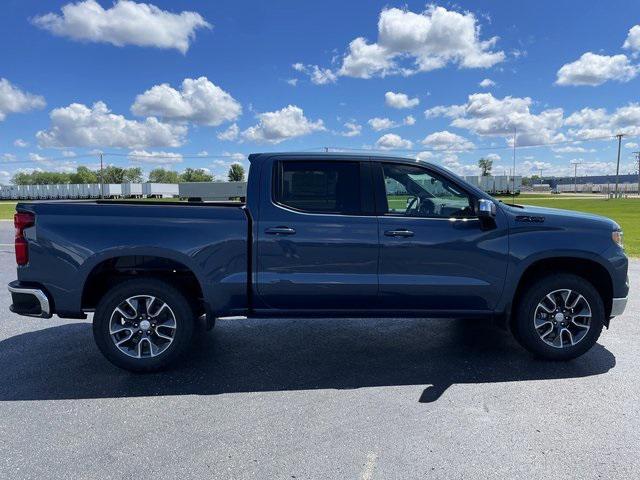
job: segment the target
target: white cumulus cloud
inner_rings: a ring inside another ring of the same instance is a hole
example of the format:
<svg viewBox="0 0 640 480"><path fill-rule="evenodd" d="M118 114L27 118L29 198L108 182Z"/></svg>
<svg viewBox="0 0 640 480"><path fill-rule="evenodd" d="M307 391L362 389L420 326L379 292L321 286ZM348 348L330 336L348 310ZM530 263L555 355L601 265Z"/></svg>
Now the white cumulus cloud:
<svg viewBox="0 0 640 480"><path fill-rule="evenodd" d="M623 45L623 48L630 50L636 54L640 51L640 25L635 25L629 30L628 35Z"/></svg>
<svg viewBox="0 0 640 480"><path fill-rule="evenodd" d="M531 112L532 99L528 97L521 98L508 96L501 99L495 97L490 93L476 93L469 96L467 102L462 105L440 106L427 110L425 114L428 118L442 116L452 118L451 126L466 129L477 135L504 137L511 143L515 128L517 135L517 144L520 146L561 141L565 139L564 135L557 130L563 126L563 110L558 108L545 110L537 114Z"/></svg>
<svg viewBox="0 0 640 480"><path fill-rule="evenodd" d="M376 131L380 131L394 128L398 126L398 124L388 118L375 117L370 119L367 122L371 128Z"/></svg>
<svg viewBox="0 0 640 480"><path fill-rule="evenodd" d="M217 126L225 122L235 120L242 114L242 106L230 94L214 84L205 77L194 79L187 78L183 80L180 92L167 84L157 85L137 96L131 108L132 113L139 116L155 116L174 121L186 121L202 125Z"/></svg>
<svg viewBox="0 0 640 480"><path fill-rule="evenodd" d="M219 140L226 141L232 141L237 139L239 135L240 130L237 124L233 123L226 129L222 131L217 133L216 135Z"/></svg>
<svg viewBox="0 0 640 480"><path fill-rule="evenodd" d="M347 137L352 137L357 136L361 134L362 126L359 124L355 122L346 122L345 124L344 122L345 131L341 133L342 136Z"/></svg>
<svg viewBox="0 0 640 480"><path fill-rule="evenodd" d="M317 85L323 85L337 82L337 76L330 68L322 68L316 65L307 65L300 63L296 63L292 65L293 69L306 75L311 79L311 82ZM291 85L295 86L295 83Z"/></svg>
<svg viewBox="0 0 640 480"><path fill-rule="evenodd" d="M104 102L97 102L91 107L82 104L74 103L66 107L53 109L50 114L51 124L49 129L39 131L36 135L39 146L44 148L55 147L91 147L142 148L153 146L162 147L177 147L183 144L187 131L187 126L163 123L154 117L147 118L143 121L130 120L121 115L113 114Z"/></svg>
<svg viewBox="0 0 640 480"><path fill-rule="evenodd" d="M416 123L416 119L411 115L407 115L403 120L403 124L407 126L410 126L415 124Z"/></svg>
<svg viewBox="0 0 640 480"><path fill-rule="evenodd" d="M46 103L42 96L32 94L28 92L25 92L4 78L0 78L0 121L4 121L8 114L17 113L21 113L36 109L40 109L45 107Z"/></svg>
<svg viewBox="0 0 640 480"><path fill-rule="evenodd" d="M17 138L13 143L13 144L15 147L24 148L30 145L29 144L29 143L24 140L20 138Z"/></svg>
<svg viewBox="0 0 640 480"><path fill-rule="evenodd" d="M280 110L271 112L262 113L257 115L258 120L257 124L243 131L242 135L246 140L276 144L291 138L300 137L317 131L321 131L325 130L324 124L321 119L313 121L305 117L302 109L294 105L289 105Z"/></svg>
<svg viewBox="0 0 640 480"><path fill-rule="evenodd" d="M449 150L462 151L470 149L474 147L473 143L467 139L457 134L445 130L445 131L434 132L423 139L421 143L426 146L431 147L436 150Z"/></svg>
<svg viewBox="0 0 640 480"><path fill-rule="evenodd" d="M174 13L163 10L151 4L134 2L129 0L117 0L110 8L104 9L96 0L86 0L76 3L69 3L63 6L61 14L51 13L37 16L32 19L33 24L58 36L67 37L74 40L107 43L120 47L130 45L168 49L176 49L183 53L187 52L191 43L195 38L195 31L201 28L211 28L210 24L198 13L190 11Z"/></svg>
<svg viewBox="0 0 640 480"><path fill-rule="evenodd" d="M632 64L626 55L620 54L611 56L595 54L590 52L585 52L578 60L564 65L558 70L556 84L563 86L598 86L608 81L613 80L620 82L627 82L635 77L639 72L638 66Z"/></svg>
<svg viewBox="0 0 640 480"><path fill-rule="evenodd" d="M180 163L184 160L181 154L173 152L157 151L136 150L129 152L128 157L131 160L137 162L153 164L165 164L163 165Z"/></svg>
<svg viewBox="0 0 640 480"><path fill-rule="evenodd" d="M496 84L494 81L488 78L486 78L479 82L479 86L483 88L489 88L495 86Z"/></svg>
<svg viewBox="0 0 640 480"><path fill-rule="evenodd" d="M392 150L411 149L413 145L411 141L404 139L398 135L389 133L384 135L377 140L375 145L377 149L386 150Z"/></svg>
<svg viewBox="0 0 640 480"><path fill-rule="evenodd" d="M636 103L631 103L625 106L617 108L613 113L609 113L605 108L584 108L571 114L566 120L564 124L574 128L569 128L569 134L574 137L584 140L605 137L610 137L618 134L622 134L633 137L640 136L640 104Z"/></svg>
<svg viewBox="0 0 640 480"><path fill-rule="evenodd" d="M449 64L454 64L461 68L487 68L505 60L505 52L494 50L498 37L482 40L480 33L481 28L475 15L470 12L460 12L431 4L423 11L418 13L398 8L386 8L381 11L378 22L378 34L376 42L370 43L365 37L358 37L351 41L339 67L332 73L336 76L343 76L360 78L383 77L387 75L407 75L442 68Z"/></svg>
<svg viewBox="0 0 640 480"><path fill-rule="evenodd" d="M407 94L389 91L385 93L385 104L390 107L398 109L405 109L412 108L418 105L421 101L417 98L409 98Z"/></svg>

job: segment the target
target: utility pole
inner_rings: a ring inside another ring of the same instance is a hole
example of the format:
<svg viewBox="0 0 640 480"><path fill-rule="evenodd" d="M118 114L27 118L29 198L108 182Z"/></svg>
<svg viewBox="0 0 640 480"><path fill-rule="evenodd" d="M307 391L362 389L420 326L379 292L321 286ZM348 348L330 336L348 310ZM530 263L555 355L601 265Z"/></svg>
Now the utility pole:
<svg viewBox="0 0 640 480"><path fill-rule="evenodd" d="M540 183L542 186L543 181L542 178L543 172L543 168L538 169L540 170Z"/></svg>
<svg viewBox="0 0 640 480"><path fill-rule="evenodd" d="M619 180L620 153L621 153L621 143L622 137L625 135L621 134L617 134L616 136L618 140L617 160L616 173L615 194L615 198L619 197L618 196Z"/></svg>
<svg viewBox="0 0 640 480"><path fill-rule="evenodd" d="M640 151L636 151L638 152L633 152L633 153L636 157L637 162L638 166L638 194L640 197Z"/></svg>
<svg viewBox="0 0 640 480"><path fill-rule="evenodd" d="M513 165L512 186L512 200L514 204L515 202L515 185L516 163L516 146L517 134L516 127L514 127L513 144Z"/></svg>
<svg viewBox="0 0 640 480"><path fill-rule="evenodd" d="M100 159L100 198L104 200L104 186L103 165L103 154L101 151L99 155Z"/></svg>
<svg viewBox="0 0 640 480"><path fill-rule="evenodd" d="M577 167L582 163L576 161L571 163L574 165L574 194L577 193Z"/></svg>

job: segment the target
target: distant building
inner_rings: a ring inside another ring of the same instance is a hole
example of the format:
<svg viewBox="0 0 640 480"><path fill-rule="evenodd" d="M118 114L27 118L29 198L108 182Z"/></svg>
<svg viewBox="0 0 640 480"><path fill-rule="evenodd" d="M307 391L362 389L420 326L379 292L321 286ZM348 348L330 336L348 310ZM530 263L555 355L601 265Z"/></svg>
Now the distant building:
<svg viewBox="0 0 640 480"><path fill-rule="evenodd" d="M577 185L586 184L596 184L600 185L607 184L611 184L615 185L616 179L616 175L597 175L595 176L579 176L575 178L575 182ZM543 183L548 183L552 189L559 185L574 185L574 176L569 176L567 177L547 177L542 179ZM619 184L627 183L636 184L638 183L638 174L623 174L619 175Z"/></svg>

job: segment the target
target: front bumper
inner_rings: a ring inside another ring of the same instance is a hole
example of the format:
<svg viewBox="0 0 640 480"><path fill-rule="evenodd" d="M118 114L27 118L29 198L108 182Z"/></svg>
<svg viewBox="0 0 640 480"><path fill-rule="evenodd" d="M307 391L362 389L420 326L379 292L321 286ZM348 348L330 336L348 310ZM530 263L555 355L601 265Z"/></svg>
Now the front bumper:
<svg viewBox="0 0 640 480"><path fill-rule="evenodd" d="M35 286L26 286L15 280L8 285L8 289L12 297L12 304L9 309L15 313L27 316L43 318L52 318L51 304L47 295L44 290Z"/></svg>
<svg viewBox="0 0 640 480"><path fill-rule="evenodd" d="M612 303L612 307L610 316L613 317L618 316L623 314L627 304L628 298L629 297L625 297L623 298L613 298Z"/></svg>

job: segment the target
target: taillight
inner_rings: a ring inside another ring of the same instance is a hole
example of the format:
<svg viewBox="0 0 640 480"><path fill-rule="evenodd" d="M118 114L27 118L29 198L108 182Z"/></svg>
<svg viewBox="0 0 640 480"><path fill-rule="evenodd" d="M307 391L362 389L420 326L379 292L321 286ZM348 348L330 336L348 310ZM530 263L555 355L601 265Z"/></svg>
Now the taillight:
<svg viewBox="0 0 640 480"><path fill-rule="evenodd" d="M18 265L26 265L29 260L28 243L24 236L24 229L34 225L35 221L35 217L33 213L29 212L18 212L14 215L15 237L15 249L16 261Z"/></svg>

